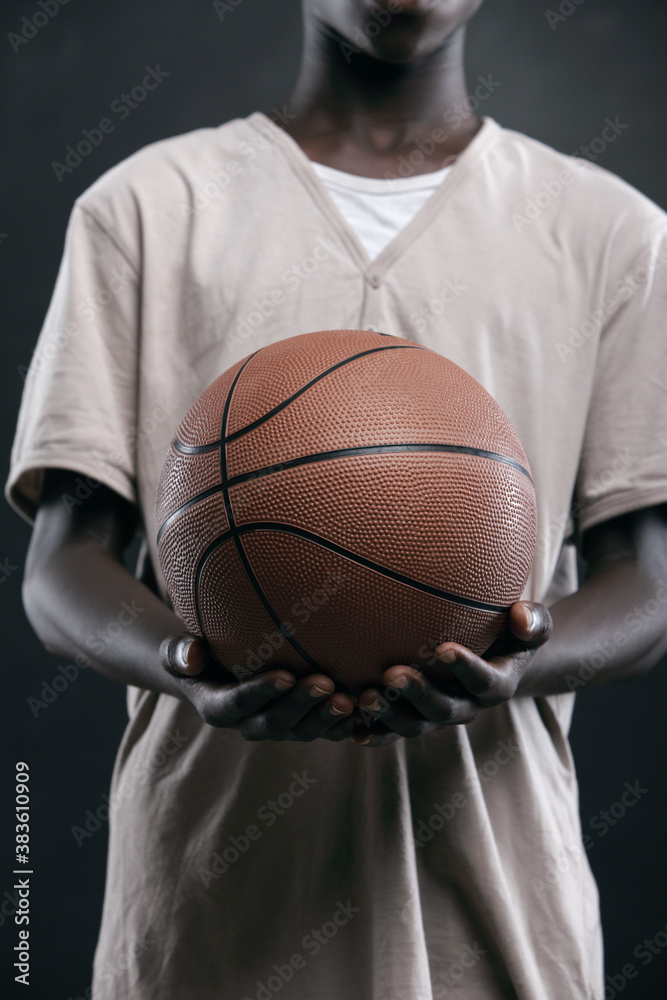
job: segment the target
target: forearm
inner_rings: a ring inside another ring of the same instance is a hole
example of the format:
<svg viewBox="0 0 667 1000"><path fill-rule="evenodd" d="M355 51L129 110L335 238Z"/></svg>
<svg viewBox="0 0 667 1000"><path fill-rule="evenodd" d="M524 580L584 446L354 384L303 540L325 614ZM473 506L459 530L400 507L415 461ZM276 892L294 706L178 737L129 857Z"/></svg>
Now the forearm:
<svg viewBox="0 0 667 1000"><path fill-rule="evenodd" d="M106 676L119 682L182 697L182 683L161 667L158 654L161 642L171 633L183 630L183 624L173 612L110 553L91 541L81 540L70 544L58 553L57 558L46 559L28 578L24 586L24 605L29 618L39 638L50 651L65 657L85 656L94 668Z"/></svg>
<svg viewBox="0 0 667 1000"><path fill-rule="evenodd" d="M643 567L637 560L623 559L604 566L587 579L576 593L558 602L550 608L554 625L552 638L536 652L519 685L516 696L538 696L580 690L607 682L640 676L653 667L667 650L667 580Z"/></svg>

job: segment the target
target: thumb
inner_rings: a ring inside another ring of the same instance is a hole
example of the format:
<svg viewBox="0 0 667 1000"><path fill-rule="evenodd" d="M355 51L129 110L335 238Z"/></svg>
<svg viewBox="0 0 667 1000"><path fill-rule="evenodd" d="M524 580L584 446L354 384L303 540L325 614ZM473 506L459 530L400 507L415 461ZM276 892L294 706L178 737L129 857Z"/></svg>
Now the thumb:
<svg viewBox="0 0 667 1000"><path fill-rule="evenodd" d="M535 602L525 601L514 602L510 609L508 624L511 632L517 639L532 646L540 646L550 638L553 628L552 616L546 606Z"/></svg>
<svg viewBox="0 0 667 1000"><path fill-rule="evenodd" d="M172 633L160 644L159 655L161 665L167 672L175 676L196 676L202 673L210 659L206 643L199 637L187 632Z"/></svg>

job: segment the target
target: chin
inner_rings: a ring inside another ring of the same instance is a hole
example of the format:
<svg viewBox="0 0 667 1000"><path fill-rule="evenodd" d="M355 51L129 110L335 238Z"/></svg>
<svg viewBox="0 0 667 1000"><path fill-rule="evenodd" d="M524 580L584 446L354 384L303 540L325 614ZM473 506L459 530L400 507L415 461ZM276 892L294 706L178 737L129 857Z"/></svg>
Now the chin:
<svg viewBox="0 0 667 1000"><path fill-rule="evenodd" d="M379 61L395 64L406 64L427 56L442 46L448 40L439 34L434 37L432 32L425 32L420 25L415 24L410 31L410 25L396 25L396 31L385 30L384 34L365 49L366 54Z"/></svg>
<svg viewBox="0 0 667 1000"><path fill-rule="evenodd" d="M421 51L419 47L413 47L398 46L394 48L388 47L384 47L380 50L368 50L366 54L371 58L377 61L390 65L409 65L430 54L428 50Z"/></svg>
<svg viewBox="0 0 667 1000"><path fill-rule="evenodd" d="M396 10L396 0L374 0L366 9L366 16L370 19L366 24L365 31L369 44L364 50L366 54L380 61L399 64L409 63L428 56L443 46L479 6L479 2L460 0L400 0L400 10ZM373 27L374 34L370 35L369 25ZM377 19L378 25L377 30L374 23ZM468 17L462 16L466 12Z"/></svg>

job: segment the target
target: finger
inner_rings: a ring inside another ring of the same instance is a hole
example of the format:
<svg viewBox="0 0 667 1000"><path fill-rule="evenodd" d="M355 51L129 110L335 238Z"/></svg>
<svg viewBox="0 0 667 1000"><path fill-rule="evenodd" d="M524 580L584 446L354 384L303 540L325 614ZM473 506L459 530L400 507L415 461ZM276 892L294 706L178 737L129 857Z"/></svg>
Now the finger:
<svg viewBox="0 0 667 1000"><path fill-rule="evenodd" d="M278 670L261 674L246 681L229 683L217 681L215 679L202 681L196 677L182 679L189 697L201 716L208 724L224 728L237 726L241 721L264 711L270 703L284 695L294 687L296 679L286 671Z"/></svg>
<svg viewBox="0 0 667 1000"><path fill-rule="evenodd" d="M520 653L496 658L487 661L476 655L466 648L457 644L447 644L446 649L438 658L463 686L467 693L489 704L507 700L512 696L516 687L517 674L516 670L518 656L532 656L532 650L526 651L523 647Z"/></svg>
<svg viewBox="0 0 667 1000"><path fill-rule="evenodd" d="M367 747L376 747L385 746L398 741L402 738L401 735L391 730L380 722L371 728L365 725L357 726L353 732L352 741L355 745Z"/></svg>
<svg viewBox="0 0 667 1000"><path fill-rule="evenodd" d="M340 692L337 692L309 709L289 733L289 738L307 742L323 737L333 741L339 741L352 735L355 723L353 718L354 704L350 697Z"/></svg>
<svg viewBox="0 0 667 1000"><path fill-rule="evenodd" d="M333 680L325 675L310 675L297 683L293 688L274 704L270 704L265 710L247 719L241 734L248 739L283 738L292 731L305 715L324 699L333 694L335 686Z"/></svg>
<svg viewBox="0 0 667 1000"><path fill-rule="evenodd" d="M351 739L355 730L354 713L351 713L350 715L325 730L322 734L321 738L334 742L338 742Z"/></svg>
<svg viewBox="0 0 667 1000"><path fill-rule="evenodd" d="M386 707L376 715L385 725L407 738L415 737L443 725L467 724L475 719L481 710L471 699L442 691L421 673L409 667L398 666L390 668L384 675ZM359 697L360 710L368 711L365 693Z"/></svg>
<svg viewBox="0 0 667 1000"><path fill-rule="evenodd" d="M160 646L159 657L163 669L175 676L195 676L201 674L209 662L209 653L205 642L200 638L186 631L178 633L174 633L164 639Z"/></svg>
<svg viewBox="0 0 667 1000"><path fill-rule="evenodd" d="M491 663L497 667L506 667L514 656L527 652L532 653L549 639L552 633L553 625L551 614L545 606L533 602L522 601L513 603L508 614L507 627L501 635L484 654L484 662ZM439 661L454 670L453 665L455 661L472 664L473 653L457 643L446 642L435 648L435 654Z"/></svg>
<svg viewBox="0 0 667 1000"><path fill-rule="evenodd" d="M553 622L550 612L544 605L527 601L518 601L511 606L508 617L508 627L512 634L522 643L528 643L532 646L538 647L545 643L551 636L553 628Z"/></svg>
<svg viewBox="0 0 667 1000"><path fill-rule="evenodd" d="M407 702L402 700L398 690L388 687L382 692L376 689L369 689L360 694L358 703L360 720L366 728L366 734L373 737L370 741L362 740L363 732L362 728L358 726L356 742L362 745L380 745L383 741L376 738L390 731L405 738L413 738L432 728L432 724L425 719L423 715Z"/></svg>

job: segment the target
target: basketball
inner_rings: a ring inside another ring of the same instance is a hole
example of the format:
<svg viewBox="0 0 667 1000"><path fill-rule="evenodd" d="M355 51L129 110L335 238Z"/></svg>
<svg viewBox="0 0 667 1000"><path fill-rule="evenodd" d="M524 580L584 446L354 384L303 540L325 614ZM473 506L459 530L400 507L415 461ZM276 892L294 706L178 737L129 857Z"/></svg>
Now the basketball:
<svg viewBox="0 0 667 1000"><path fill-rule="evenodd" d="M203 393L182 420L164 462L157 491L155 515L159 561L174 610L191 632L204 637L217 660L240 680L279 666L300 676L323 671L351 694L380 681L383 670L398 663L428 669L435 646L449 639L482 654L504 630L510 605L521 597L530 572L536 538L535 495L527 458L508 417L481 384L450 360L412 341L371 331L337 330L302 334L267 345L220 375Z"/></svg>

